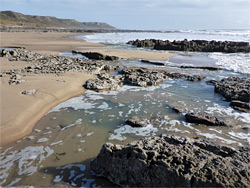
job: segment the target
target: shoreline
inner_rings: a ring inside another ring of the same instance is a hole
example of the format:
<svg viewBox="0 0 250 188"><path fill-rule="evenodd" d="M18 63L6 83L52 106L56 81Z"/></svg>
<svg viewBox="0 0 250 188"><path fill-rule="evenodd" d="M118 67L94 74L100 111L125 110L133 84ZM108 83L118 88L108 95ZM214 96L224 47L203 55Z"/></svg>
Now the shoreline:
<svg viewBox="0 0 250 188"><path fill-rule="evenodd" d="M31 133L36 123L50 110L57 105L71 98L84 94L85 90L82 86L88 79L96 77L93 75L77 72L68 72L58 77L53 74L26 75L24 78L27 82L17 85L9 85L8 83L9 77L0 77L1 97L0 104L1 102L1 123L0 130L1 134L0 139L0 146L5 146ZM51 55L57 55L63 51L71 50L79 46L87 46L96 47L101 46L98 44L88 43L84 41L80 41L72 37L80 34L64 33L0 33L1 37L1 48L15 46L24 47L28 50L39 53L45 53ZM20 61L10 61L6 58L1 57L1 72L13 69L22 68L33 63L31 63ZM34 96L20 94L25 90L29 90L30 89L36 89L37 91ZM64 80L64 82L59 82L55 80Z"/></svg>
<svg viewBox="0 0 250 188"><path fill-rule="evenodd" d="M53 74L32 74L22 77L26 82L16 85L9 85L9 76L5 77L0 77L1 97L1 123L0 130L1 134L0 141L0 146L5 146L21 138L30 134L38 121L50 110L57 105L71 98L84 94L86 90L81 86L89 79L94 78L97 76L79 72L67 72L62 74L62 76L57 77ZM58 55L62 52L69 52L80 46L91 47L88 51L92 51L94 47L104 47L104 45L100 44L91 43L74 38L74 36L88 34L86 33L40 33L36 32L14 33L10 33L2 32L1 35L1 48L12 47L23 47L32 52L51 55ZM142 52L138 55L136 50L123 50L113 49L115 50L105 49L122 58L132 59L135 58L142 58L150 60L168 59L174 55L169 53ZM21 68L30 65L35 62L10 61L6 58L1 57L1 72ZM33 90L34 88L37 92L33 95L24 95L21 93L25 90ZM63 80L63 82L59 81L57 80Z"/></svg>

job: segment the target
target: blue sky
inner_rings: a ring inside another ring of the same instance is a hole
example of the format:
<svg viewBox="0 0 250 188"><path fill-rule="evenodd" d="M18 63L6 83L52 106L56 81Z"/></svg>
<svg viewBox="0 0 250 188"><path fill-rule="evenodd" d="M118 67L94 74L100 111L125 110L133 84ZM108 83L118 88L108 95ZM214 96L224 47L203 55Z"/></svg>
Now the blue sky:
<svg viewBox="0 0 250 188"><path fill-rule="evenodd" d="M1 10L11 10L23 13L24 14L48 16L55 16L59 18L64 18L75 19L79 21L90 21L105 22L118 28L123 29L250 29L250 0L0 0Z"/></svg>

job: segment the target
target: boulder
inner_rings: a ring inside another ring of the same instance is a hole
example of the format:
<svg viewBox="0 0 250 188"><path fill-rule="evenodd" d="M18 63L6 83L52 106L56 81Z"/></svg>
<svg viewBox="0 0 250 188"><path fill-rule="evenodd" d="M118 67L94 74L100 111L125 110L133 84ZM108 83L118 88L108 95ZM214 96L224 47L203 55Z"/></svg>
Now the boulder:
<svg viewBox="0 0 250 188"><path fill-rule="evenodd" d="M236 150L230 147L225 146L221 146L205 140L197 141L184 137L167 135L159 137L149 137L130 143L125 146L108 143L104 144L97 157L90 164L92 171L95 175L105 177L120 186L125 187L250 187L250 147L243 147Z"/></svg>
<svg viewBox="0 0 250 188"><path fill-rule="evenodd" d="M215 126L230 126L224 121L220 120L216 117L210 114L204 112L204 113L199 112L195 113L190 112L185 115L185 117L187 122L192 123L202 124L206 125Z"/></svg>

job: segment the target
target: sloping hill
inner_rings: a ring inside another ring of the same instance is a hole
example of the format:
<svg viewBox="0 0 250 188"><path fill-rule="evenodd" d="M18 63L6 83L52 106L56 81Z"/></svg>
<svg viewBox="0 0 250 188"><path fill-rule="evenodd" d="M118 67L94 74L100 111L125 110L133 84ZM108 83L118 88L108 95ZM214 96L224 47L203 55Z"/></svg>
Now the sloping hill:
<svg viewBox="0 0 250 188"><path fill-rule="evenodd" d="M92 22L79 22L73 19L59 19L55 17L47 16L40 16L26 15L19 13L11 11L1 11L0 14L0 24L3 25L15 25L22 26L43 27L52 27L65 28L86 29L98 29L115 30L116 28L107 24L108 23Z"/></svg>

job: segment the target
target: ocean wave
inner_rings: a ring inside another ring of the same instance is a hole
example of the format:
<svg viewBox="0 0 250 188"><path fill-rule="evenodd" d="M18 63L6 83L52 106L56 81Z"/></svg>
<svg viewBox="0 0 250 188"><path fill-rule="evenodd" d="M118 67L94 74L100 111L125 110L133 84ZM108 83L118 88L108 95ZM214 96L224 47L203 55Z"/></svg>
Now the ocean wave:
<svg viewBox="0 0 250 188"><path fill-rule="evenodd" d="M217 60L216 63L218 65L227 70L228 70L240 73L249 74L250 74L250 53L244 54L239 53L233 54L214 53L213 53L209 55L209 57L214 59Z"/></svg>

